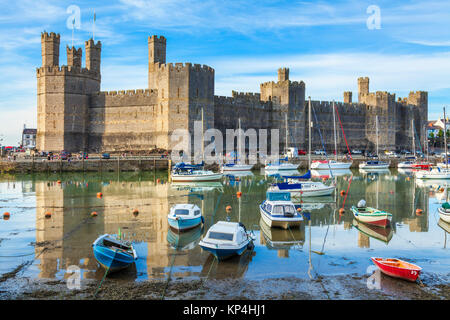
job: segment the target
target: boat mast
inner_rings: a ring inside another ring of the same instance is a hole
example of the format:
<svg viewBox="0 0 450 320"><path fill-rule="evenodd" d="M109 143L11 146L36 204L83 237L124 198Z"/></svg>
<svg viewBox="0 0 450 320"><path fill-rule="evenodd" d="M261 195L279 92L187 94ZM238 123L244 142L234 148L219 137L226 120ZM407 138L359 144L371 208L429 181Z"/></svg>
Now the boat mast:
<svg viewBox="0 0 450 320"><path fill-rule="evenodd" d="M311 98L309 95L308 100L309 98L308 111L308 118L309 130L309 134L308 153L308 168L310 171L311 167Z"/></svg>
<svg viewBox="0 0 450 320"><path fill-rule="evenodd" d="M377 156L379 160L379 149L378 134L378 115L376 115L376 146Z"/></svg>
<svg viewBox="0 0 450 320"><path fill-rule="evenodd" d="M337 137L336 128L335 107L335 103L333 99L333 118L334 132L334 136L335 152L335 160L337 163Z"/></svg>
<svg viewBox="0 0 450 320"><path fill-rule="evenodd" d="M288 147L288 115L286 111L285 118L285 128L286 126L285 131L285 153L287 157Z"/></svg>
<svg viewBox="0 0 450 320"><path fill-rule="evenodd" d="M445 159L446 169L448 169L448 162L447 151L447 147L446 130L447 132L446 125L446 114L445 105L443 109L444 113L444 136L445 152Z"/></svg>
<svg viewBox="0 0 450 320"><path fill-rule="evenodd" d="M241 163L241 161L239 157L241 157L241 151L242 153L241 146L241 125L240 118L238 118L238 154L236 155L236 159L238 163ZM236 164L236 161L235 162Z"/></svg>
<svg viewBox="0 0 450 320"><path fill-rule="evenodd" d="M412 136L412 140L413 152L415 158L416 156L415 142L414 127L414 121L412 118L411 123Z"/></svg>

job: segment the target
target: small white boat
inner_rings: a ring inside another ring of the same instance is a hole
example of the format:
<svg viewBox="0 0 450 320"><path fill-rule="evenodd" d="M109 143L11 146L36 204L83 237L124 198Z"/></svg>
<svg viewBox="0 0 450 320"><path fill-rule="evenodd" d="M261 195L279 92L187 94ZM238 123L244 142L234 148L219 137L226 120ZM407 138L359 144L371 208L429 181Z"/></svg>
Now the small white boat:
<svg viewBox="0 0 450 320"><path fill-rule="evenodd" d="M223 175L222 173L215 173L209 170L203 170L203 164L195 165L183 163L177 163L172 170L171 178L173 182L191 182L214 181L220 181Z"/></svg>
<svg viewBox="0 0 450 320"><path fill-rule="evenodd" d="M349 169L352 164L352 162L341 162L333 160L328 160L330 161L324 160L314 160L316 161L312 161L311 168L311 169L322 170L337 169Z"/></svg>
<svg viewBox="0 0 450 320"><path fill-rule="evenodd" d="M450 204L447 202L445 202L442 206L438 208L438 210L440 218L441 219L445 222L450 223Z"/></svg>
<svg viewBox="0 0 450 320"><path fill-rule="evenodd" d="M415 171L415 177L418 179L450 179L450 169L441 168L437 167L434 167L430 170L428 171L426 170Z"/></svg>
<svg viewBox="0 0 450 320"><path fill-rule="evenodd" d="M265 170L268 171L274 171L297 170L297 169L299 165L297 164L286 163L282 163L278 162L280 163L269 164L265 166Z"/></svg>
<svg viewBox="0 0 450 320"><path fill-rule="evenodd" d="M291 201L290 192L272 192L268 191L266 194L266 200L263 201L260 206L260 211L261 217L266 224L271 227L279 227L285 229L291 228L298 227L303 219L302 215L296 211L295 205Z"/></svg>
<svg viewBox="0 0 450 320"><path fill-rule="evenodd" d="M365 200L360 200L355 208L355 206L351 206L351 210L355 218L356 219L362 222L367 223L381 227L387 227L390 223L392 219L392 214L375 208L370 207L366 207L366 203Z"/></svg>
<svg viewBox="0 0 450 320"><path fill-rule="evenodd" d="M415 161L404 161L399 163L398 163L397 167L400 169L410 169L414 168L415 163L416 165Z"/></svg>
<svg viewBox="0 0 450 320"><path fill-rule="evenodd" d="M336 187L334 183L330 185L326 185L323 183L309 180L305 180L311 178L311 173L309 170L305 175L299 176L283 176L288 182L275 183L271 185L268 189L268 191L277 192L289 192L293 198L303 197L324 196L331 195L334 191Z"/></svg>
<svg viewBox="0 0 450 320"><path fill-rule="evenodd" d="M233 172L250 171L253 167L253 165L247 164L228 163L223 165L222 164L221 171L223 173Z"/></svg>
<svg viewBox="0 0 450 320"><path fill-rule="evenodd" d="M203 240L200 241L199 245L202 249L210 252L219 260L223 260L238 255L239 257L242 253L253 245L253 236L248 232L243 224L239 222L233 222L219 221L210 228Z"/></svg>
<svg viewBox="0 0 450 320"><path fill-rule="evenodd" d="M377 170L381 170L388 169L390 164L389 162L374 160L370 160L372 161L368 161L360 163L359 166L360 169L368 170L372 170L376 169Z"/></svg>
<svg viewBox="0 0 450 320"><path fill-rule="evenodd" d="M176 204L170 209L170 213L168 215L168 220L169 226L173 229L177 231L184 231L192 229L200 225L204 220L200 209L197 205L193 204Z"/></svg>

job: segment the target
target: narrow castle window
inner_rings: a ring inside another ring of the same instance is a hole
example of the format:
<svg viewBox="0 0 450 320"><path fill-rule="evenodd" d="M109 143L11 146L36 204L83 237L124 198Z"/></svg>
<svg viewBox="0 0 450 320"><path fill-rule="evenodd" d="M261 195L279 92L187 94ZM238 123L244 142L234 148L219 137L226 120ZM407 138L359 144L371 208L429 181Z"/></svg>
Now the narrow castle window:
<svg viewBox="0 0 450 320"><path fill-rule="evenodd" d="M178 104L177 106L177 111L178 115L180 113L180 109Z"/></svg>
<svg viewBox="0 0 450 320"><path fill-rule="evenodd" d="M162 89L162 98L164 98L164 89Z"/></svg>
<svg viewBox="0 0 450 320"><path fill-rule="evenodd" d="M177 98L181 97L180 96L180 88L178 88L177 91Z"/></svg>

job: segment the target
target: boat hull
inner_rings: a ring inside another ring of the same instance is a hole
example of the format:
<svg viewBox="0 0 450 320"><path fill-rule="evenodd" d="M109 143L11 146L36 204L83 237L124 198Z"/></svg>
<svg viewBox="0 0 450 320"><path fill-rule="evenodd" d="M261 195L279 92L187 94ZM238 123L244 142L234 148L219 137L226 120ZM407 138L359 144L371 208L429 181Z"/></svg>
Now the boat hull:
<svg viewBox="0 0 450 320"><path fill-rule="evenodd" d="M438 210L440 218L441 219L445 222L450 223L450 214L449 212L445 212L445 210L441 207L439 207Z"/></svg>
<svg viewBox="0 0 450 320"><path fill-rule="evenodd" d="M311 169L321 170L334 169L349 169L352 164L353 163L339 162L329 162L331 163L323 162L313 162L311 165Z"/></svg>
<svg viewBox="0 0 450 320"><path fill-rule="evenodd" d="M202 216L194 218L188 219L174 219L170 217L168 217L168 222L171 229L178 232L186 231L194 228L198 226L202 223Z"/></svg>
<svg viewBox="0 0 450 320"><path fill-rule="evenodd" d="M192 182L213 181L220 181L222 178L223 174L221 173L215 173L211 174L203 174L199 175L193 174L189 174L185 175L181 174L172 175L171 178L173 182Z"/></svg>
<svg viewBox="0 0 450 320"><path fill-rule="evenodd" d="M358 165L360 169L373 170L382 170L387 169L389 168L389 164L379 164L375 165L371 164L362 163Z"/></svg>
<svg viewBox="0 0 450 320"><path fill-rule="evenodd" d="M204 250L209 252L212 254L220 261L228 259L234 256L239 256L243 254L248 247L250 242L246 241L243 245L236 248L220 248L209 245L207 245L200 243L200 247Z"/></svg>
<svg viewBox="0 0 450 320"><path fill-rule="evenodd" d="M416 172L416 178L421 179L450 179L450 173L437 173L426 171L422 172L418 171L420 172Z"/></svg>
<svg viewBox="0 0 450 320"><path fill-rule="evenodd" d="M325 188L308 190L306 189L286 189L280 190L276 188L273 190L280 191L289 192L293 198L310 197L328 196L332 194L334 192L335 188L334 186L326 186Z"/></svg>
<svg viewBox="0 0 450 320"><path fill-rule="evenodd" d="M260 205L260 212L262 220L269 226L271 227L275 227L284 229L293 228L299 227L304 218L301 217L296 217L288 218L283 217L279 218L273 217L266 213L266 212Z"/></svg>
<svg viewBox="0 0 450 320"><path fill-rule="evenodd" d="M385 264L386 259L372 257L371 259L375 265L379 268L381 272L389 276L402 279L413 282L415 282L419 276L421 271L421 268L415 265L402 261L398 259L388 259L391 260L400 261L404 267L398 267L393 265Z"/></svg>
<svg viewBox="0 0 450 320"><path fill-rule="evenodd" d="M130 266L134 261L134 257L131 255L113 250L112 249L97 245L95 245L93 249L95 257L99 264L110 272L116 272L126 268Z"/></svg>
<svg viewBox="0 0 450 320"><path fill-rule="evenodd" d="M361 214L361 213L357 211L358 210L353 208L351 209L355 219L364 223L381 227L385 227L389 226L392 218L392 216L387 213L385 214L369 215L371 214Z"/></svg>

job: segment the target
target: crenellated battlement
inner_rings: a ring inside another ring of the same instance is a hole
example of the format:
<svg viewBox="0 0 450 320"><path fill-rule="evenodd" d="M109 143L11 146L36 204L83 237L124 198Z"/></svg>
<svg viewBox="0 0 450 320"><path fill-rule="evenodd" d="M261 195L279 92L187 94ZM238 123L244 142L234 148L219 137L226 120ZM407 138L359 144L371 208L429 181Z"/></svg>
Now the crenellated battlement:
<svg viewBox="0 0 450 320"><path fill-rule="evenodd" d="M122 107L124 108L128 107L141 106L154 106L158 104L158 98L156 90L143 89L137 89L135 90L104 91L94 93L90 95L90 100L91 102L90 107L95 108Z"/></svg>
<svg viewBox="0 0 450 320"><path fill-rule="evenodd" d="M154 65L155 69L162 72L173 71L183 72L186 71L203 72L214 73L214 69L212 67L205 65L197 64L193 64L189 62L181 63L168 63L162 64L158 62L157 61Z"/></svg>
<svg viewBox="0 0 450 320"><path fill-rule="evenodd" d="M86 41L85 42L85 47L88 48L94 48L101 49L102 46L101 41L97 41L97 42L96 44L92 38Z"/></svg>
<svg viewBox="0 0 450 320"><path fill-rule="evenodd" d="M38 68L36 68L37 74L38 77L45 76L84 76L91 77L95 78L97 75L96 73L86 68L81 68L77 67L67 66L63 65L65 66L46 66Z"/></svg>
<svg viewBox="0 0 450 320"><path fill-rule="evenodd" d="M165 44L167 39L163 36L152 35L153 36L148 36L148 42L155 41L161 42Z"/></svg>
<svg viewBox="0 0 450 320"><path fill-rule="evenodd" d="M365 112L365 105L357 103L334 102L335 106L339 109L339 113L343 113L364 114ZM315 113L327 113L332 112L333 105L333 101L321 101L311 100L311 104L314 109ZM308 108L308 101L305 101L305 108Z"/></svg>
<svg viewBox="0 0 450 320"><path fill-rule="evenodd" d="M53 32L48 33L44 31L44 32L41 33L41 39L44 40L55 40L59 41L60 39L60 35L59 33L57 34Z"/></svg>
<svg viewBox="0 0 450 320"><path fill-rule="evenodd" d="M224 106L228 105L228 106L232 105L233 107L242 108L247 108L259 110L268 110L266 111L272 110L272 105L273 105L271 101L262 101L255 99L260 96L256 92L252 97L252 93L241 93L233 92L237 95L232 97L226 96L214 96L214 104L218 106Z"/></svg>
<svg viewBox="0 0 450 320"><path fill-rule="evenodd" d="M116 91L118 90L108 91L103 91L97 92L91 95L95 95L99 96L101 95L112 96L122 95L133 96L148 96L155 95L157 94L157 90L149 89L137 89L133 90L122 90Z"/></svg>

